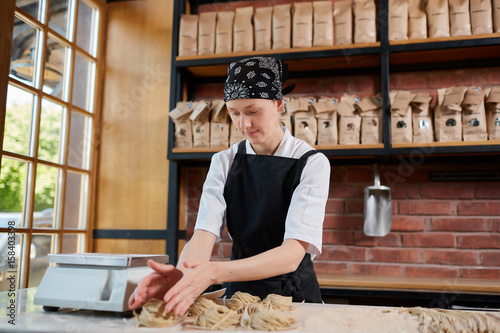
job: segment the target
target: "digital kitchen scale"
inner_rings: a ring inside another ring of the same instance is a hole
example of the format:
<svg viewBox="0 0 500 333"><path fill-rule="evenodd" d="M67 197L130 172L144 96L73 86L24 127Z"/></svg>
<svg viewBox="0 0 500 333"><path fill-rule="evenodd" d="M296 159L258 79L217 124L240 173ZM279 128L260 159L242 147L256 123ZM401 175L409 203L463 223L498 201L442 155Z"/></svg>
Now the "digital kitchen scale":
<svg viewBox="0 0 500 333"><path fill-rule="evenodd" d="M43 305L43 309L47 311L56 311L60 308L72 308L86 310L111 311L124 315L129 315L128 300L141 278L154 271L146 264L149 259L162 263L168 263L168 255L115 254L103 253L73 253L71 254L48 254L48 262L57 265L48 267L34 297L34 304Z"/></svg>

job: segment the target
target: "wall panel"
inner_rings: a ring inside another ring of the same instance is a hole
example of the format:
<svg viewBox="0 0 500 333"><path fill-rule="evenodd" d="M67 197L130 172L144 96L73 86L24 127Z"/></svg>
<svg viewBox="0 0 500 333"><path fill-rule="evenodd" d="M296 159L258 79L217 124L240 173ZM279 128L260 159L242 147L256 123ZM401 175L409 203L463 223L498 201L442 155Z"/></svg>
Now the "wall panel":
<svg viewBox="0 0 500 333"><path fill-rule="evenodd" d="M106 39L106 58L100 143L99 169L97 190L96 229L166 229L167 194L168 184L167 138L170 73L170 55L172 16L172 2L159 0L113 2L108 4ZM165 253L164 241L153 241L154 245L149 246L150 241L108 240L95 240L95 252L117 252L125 249L137 252L151 251Z"/></svg>

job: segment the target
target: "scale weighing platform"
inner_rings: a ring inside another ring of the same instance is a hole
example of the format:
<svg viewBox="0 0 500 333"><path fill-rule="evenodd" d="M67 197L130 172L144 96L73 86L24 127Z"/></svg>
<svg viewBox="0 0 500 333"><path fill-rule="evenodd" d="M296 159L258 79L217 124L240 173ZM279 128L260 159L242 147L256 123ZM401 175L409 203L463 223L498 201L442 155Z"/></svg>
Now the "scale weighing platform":
<svg viewBox="0 0 500 333"><path fill-rule="evenodd" d="M56 311L60 308L72 308L84 310L113 311L120 315L131 315L128 306L128 300L140 280L153 271L146 263L150 259L160 263L168 263L168 255L115 254L101 253L73 253L71 254L48 254L48 262L57 265L48 267L34 297L34 304L43 306L44 311Z"/></svg>

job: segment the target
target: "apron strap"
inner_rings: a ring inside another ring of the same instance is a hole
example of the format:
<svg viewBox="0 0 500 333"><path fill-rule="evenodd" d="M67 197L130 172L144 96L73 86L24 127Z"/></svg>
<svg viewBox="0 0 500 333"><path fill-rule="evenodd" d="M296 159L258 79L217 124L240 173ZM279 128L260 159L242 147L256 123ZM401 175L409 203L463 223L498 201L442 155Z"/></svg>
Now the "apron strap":
<svg viewBox="0 0 500 333"><path fill-rule="evenodd" d="M242 154L246 154L246 140L241 141L238 145L238 149L237 153Z"/></svg>
<svg viewBox="0 0 500 333"><path fill-rule="evenodd" d="M313 155L319 152L316 150L311 150L307 152L299 158L299 164L300 166L296 169L296 173L294 179L294 184L298 184L297 185L300 183L300 179L302 172L302 171L306 164L308 158Z"/></svg>

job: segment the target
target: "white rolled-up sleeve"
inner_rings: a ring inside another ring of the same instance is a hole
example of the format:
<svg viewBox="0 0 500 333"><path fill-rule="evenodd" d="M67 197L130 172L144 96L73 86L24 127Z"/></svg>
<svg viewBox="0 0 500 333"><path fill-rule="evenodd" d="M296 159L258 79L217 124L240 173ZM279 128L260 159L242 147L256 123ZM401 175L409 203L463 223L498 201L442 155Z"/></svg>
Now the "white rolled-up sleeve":
<svg viewBox="0 0 500 333"><path fill-rule="evenodd" d="M325 216L325 209L328 196L330 181L330 172L331 170L329 161L324 154L319 153L310 156L303 170L300 182L293 194L286 220L286 225L284 239L294 239L309 243L307 251L313 259L317 254L321 254L322 244L323 224Z"/></svg>

